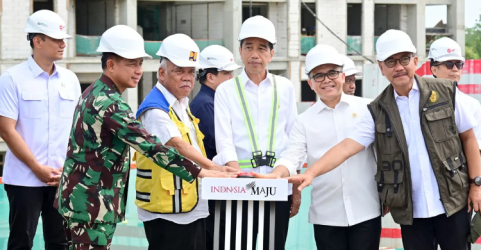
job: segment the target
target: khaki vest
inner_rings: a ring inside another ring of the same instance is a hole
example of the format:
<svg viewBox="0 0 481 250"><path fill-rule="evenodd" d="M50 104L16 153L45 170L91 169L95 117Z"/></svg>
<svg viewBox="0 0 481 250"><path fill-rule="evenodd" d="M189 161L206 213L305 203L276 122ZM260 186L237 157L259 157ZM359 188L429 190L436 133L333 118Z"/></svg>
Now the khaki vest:
<svg viewBox="0 0 481 250"><path fill-rule="evenodd" d="M452 81L432 78L422 78L416 75L415 77L419 87L420 95L420 113L421 128L429 157L439 188L441 200L448 217L466 206L469 188L468 170L460 139L458 134L454 115L455 85ZM394 95L394 88L390 84L368 107L375 122L375 147L377 155L377 172L375 178L378 184L378 188L381 204L389 208L395 222L404 225L412 225L413 218L412 183L408 150L401 119Z"/></svg>

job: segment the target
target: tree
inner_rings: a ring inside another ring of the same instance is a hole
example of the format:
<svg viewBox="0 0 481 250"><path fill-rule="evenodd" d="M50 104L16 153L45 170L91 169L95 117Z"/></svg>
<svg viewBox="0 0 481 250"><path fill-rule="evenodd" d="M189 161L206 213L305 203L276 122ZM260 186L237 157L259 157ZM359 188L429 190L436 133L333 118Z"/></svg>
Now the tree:
<svg viewBox="0 0 481 250"><path fill-rule="evenodd" d="M465 53L466 59L481 59L481 14L480 17L476 22L474 26L474 27L466 29L465 43Z"/></svg>

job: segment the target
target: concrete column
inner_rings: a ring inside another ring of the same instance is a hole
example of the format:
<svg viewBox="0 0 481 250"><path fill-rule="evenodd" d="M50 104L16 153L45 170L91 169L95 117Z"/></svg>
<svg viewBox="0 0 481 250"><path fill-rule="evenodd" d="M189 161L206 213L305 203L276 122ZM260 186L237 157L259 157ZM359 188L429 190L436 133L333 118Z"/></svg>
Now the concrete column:
<svg viewBox="0 0 481 250"><path fill-rule="evenodd" d="M407 16L408 18L407 9L407 5L403 4L400 7L400 30L406 32L407 32Z"/></svg>
<svg viewBox="0 0 481 250"><path fill-rule="evenodd" d="M301 18L300 20L301 11L300 0L288 0L287 4L288 20L287 22L288 26L288 57L299 58L301 52L300 39L301 39L300 34Z"/></svg>
<svg viewBox="0 0 481 250"><path fill-rule="evenodd" d="M331 30L341 39L345 41L347 40L347 0L316 0L316 14L323 23ZM343 43L326 29L323 25L316 21L316 38L317 44L325 44L330 45L334 47L342 54L346 54L347 50L347 46Z"/></svg>
<svg viewBox="0 0 481 250"><path fill-rule="evenodd" d="M362 50L362 54L367 57L374 59L374 16L374 0L363 0L362 5L362 28L361 32Z"/></svg>
<svg viewBox="0 0 481 250"><path fill-rule="evenodd" d="M287 55L289 59L288 76L294 86L296 101L301 102L301 69L302 63L299 59L301 51L300 40L301 39L300 34L301 18L300 20L301 10L301 5L300 0L287 0L287 5Z"/></svg>
<svg viewBox="0 0 481 250"><path fill-rule="evenodd" d="M235 60L238 64L242 65L242 63L239 52L239 46L240 44L238 40L238 36L242 22L242 0L230 0L224 1L223 16L224 14L223 33L223 38L224 46L228 49L233 52Z"/></svg>
<svg viewBox="0 0 481 250"><path fill-rule="evenodd" d="M156 76L157 72L144 72L143 77L142 84L141 89L142 87L142 100L139 101L141 101L147 96L155 85L157 81L157 77Z"/></svg>
<svg viewBox="0 0 481 250"><path fill-rule="evenodd" d="M116 0L116 24L122 24L127 25L135 29L137 29L137 0Z"/></svg>
<svg viewBox="0 0 481 250"><path fill-rule="evenodd" d="M4 0L0 1L1 17L0 24L1 22L0 31L1 37L0 41L1 47L1 53L2 59L19 59L24 60L28 58L32 51L26 38L27 34L24 31L25 25L28 18L32 12L33 6L33 1L20 1Z"/></svg>
<svg viewBox="0 0 481 250"><path fill-rule="evenodd" d="M417 54L421 60L419 61L424 61L426 56L426 49L425 26L425 0L418 0L416 4L408 5L407 10L408 17L407 20L407 33L411 38L417 50Z"/></svg>
<svg viewBox="0 0 481 250"><path fill-rule="evenodd" d="M115 10L116 15L115 22L117 24L121 24L129 26L137 30L137 0L116 0L115 2L116 12ZM125 90L122 95L125 100L130 106L134 114L138 108L138 88L130 88Z"/></svg>
<svg viewBox="0 0 481 250"><path fill-rule="evenodd" d="M465 53L465 18L464 20L465 14L465 0L452 0L450 5L447 5L447 17L448 33L453 34L453 39L460 45L463 56Z"/></svg>

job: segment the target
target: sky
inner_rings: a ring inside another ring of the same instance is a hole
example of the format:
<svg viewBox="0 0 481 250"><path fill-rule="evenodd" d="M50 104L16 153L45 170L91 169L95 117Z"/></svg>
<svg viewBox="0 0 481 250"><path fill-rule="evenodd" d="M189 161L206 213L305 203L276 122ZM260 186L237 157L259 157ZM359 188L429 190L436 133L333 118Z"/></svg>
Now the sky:
<svg viewBox="0 0 481 250"><path fill-rule="evenodd" d="M447 15L447 10L446 5L442 6L441 4L436 6L426 6L425 23L427 27L433 27L438 21L442 19L444 23L446 23ZM465 24L466 28L473 27L476 21L479 17L481 13L481 0L465 0Z"/></svg>

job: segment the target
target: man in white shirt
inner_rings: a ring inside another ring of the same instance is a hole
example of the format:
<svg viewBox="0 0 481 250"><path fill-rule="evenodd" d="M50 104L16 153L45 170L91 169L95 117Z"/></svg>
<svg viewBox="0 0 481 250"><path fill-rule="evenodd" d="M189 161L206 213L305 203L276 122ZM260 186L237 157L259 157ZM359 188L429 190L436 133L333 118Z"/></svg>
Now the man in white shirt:
<svg viewBox="0 0 481 250"><path fill-rule="evenodd" d="M466 240L469 233L471 205L478 212L481 204L481 182L479 182L481 171L478 146L473 130L474 119L468 112L466 101L456 96L459 92L452 81L420 77L415 74L418 59L415 55L416 49L408 35L400 30L388 30L376 41L378 64L383 74L391 83L369 106L370 113L364 114L351 135L331 149L303 174L291 177L289 181L300 184L299 190L310 185L314 177L328 172L338 166L350 157L363 150L373 143L376 149L378 167L376 175L379 196L383 205L389 208L394 221L401 224L403 246L405 250L436 249L435 242L444 250L454 249L459 250L470 249Z"/></svg>
<svg viewBox="0 0 481 250"><path fill-rule="evenodd" d="M311 203L308 222L314 224L314 235L318 249L331 250L379 250L381 227L380 206L374 178L376 171L376 165L372 148L359 153L344 162L336 169L314 179L311 194ZM346 138L356 126L360 117L369 112L367 106L371 100L353 96L343 93L344 77L342 70L345 61L335 48L327 45L318 45L309 51L306 57L306 73L309 77L308 83L320 98L314 105L298 116L289 136L288 148L283 151L272 172L265 175L256 175L262 178L277 178L295 175L296 166L301 164L307 155L308 167L313 164L332 147Z"/></svg>
<svg viewBox="0 0 481 250"><path fill-rule="evenodd" d="M458 43L450 38L444 37L433 42L431 45L428 57L430 60L431 71L435 78L448 79L455 81L459 83L462 75L465 59L461 53L461 49ZM473 129L478 141L478 146L481 146L481 105L478 100L470 96L460 92L460 98L466 99L469 104L468 107L470 109L469 113L473 115L477 121L475 124Z"/></svg>
<svg viewBox="0 0 481 250"><path fill-rule="evenodd" d="M343 92L346 94L350 95L354 95L355 94L356 86L356 76L360 76L363 74L362 73L358 71L355 65L354 61L347 56L343 55L341 55L343 58L344 65L342 70L345 75L345 81L343 85Z"/></svg>
<svg viewBox="0 0 481 250"><path fill-rule="evenodd" d="M200 164L202 168L225 172L230 170L234 173L219 173L219 177L235 177L238 171L229 167L221 167L206 158L205 151L202 141L203 136L198 128L198 120L190 113L188 95L192 92L195 76L195 67L199 65L197 60L199 49L195 42L189 37L183 34L174 34L164 40L157 54L162 58L158 73L159 81L140 106L137 115L147 130L157 136L163 144L173 147L182 155ZM174 250L179 249L206 250L205 229L205 218L209 215L207 201L196 196L201 193L201 182L198 178L198 187L189 187L185 181L180 186L180 194L175 194L174 199L179 198L179 203L169 204L166 209L170 209L172 205L180 207L169 213L151 209L155 206L165 206L165 202L154 203L151 198L151 207L145 203L139 203L140 185L150 185L147 190L153 190L151 196L159 195L156 188L169 186L175 176L164 177L167 173L155 174L154 169L145 168L138 163L137 190L138 218L143 221L147 239L149 243L149 249L155 249ZM159 181L149 182L144 182L147 171L150 170L151 178ZM166 101L165 106L154 104L160 100ZM185 193L193 193L197 190L197 195L187 197ZM191 208L185 209L189 200L195 200L190 204ZM178 189L172 185L172 189Z"/></svg>
<svg viewBox="0 0 481 250"><path fill-rule="evenodd" d="M288 136L297 115L296 102L292 84L288 79L270 74L266 68L274 54L273 46L276 42L275 28L271 21L261 16L255 16L246 20L242 25L239 36L240 46L239 51L245 66L240 76L225 82L217 88L214 101L216 150L218 154L213 160L237 168L245 172L270 173L276 159L287 147ZM271 203L266 204L264 220L264 249L284 249L290 216L294 216L298 211L300 203L300 193L296 191L286 202L275 202L275 221L269 221L269 211ZM236 237L247 238L247 209L243 209L243 216L242 235L235 235L235 230L231 230L231 249L233 249ZM255 249L258 226L257 227L257 212L254 216L253 235L253 249ZM275 236L269 244L269 230L275 229ZM258 211L258 203L254 202L254 211ZM246 242L242 241L242 249L246 249ZM232 214L237 213L234 204ZM233 220L233 228L235 228L235 220ZM247 202L242 206L247 208ZM289 189L289 194L293 193ZM221 235L221 239L225 238Z"/></svg>
<svg viewBox="0 0 481 250"><path fill-rule="evenodd" d="M72 38L66 33L65 23L58 14L47 10L41 10L34 13L29 17L25 28L33 53L27 61L6 70L0 77L0 135L9 147L6 157L3 178L9 202L9 218L10 234L7 249L31 249L40 214L42 216L43 230L46 249L67 249L67 241L63 225L63 219L53 206L56 190L66 155L68 141L74 110L81 92L79 80L74 73L55 64L55 61L61 60L66 46L64 39Z"/></svg>

